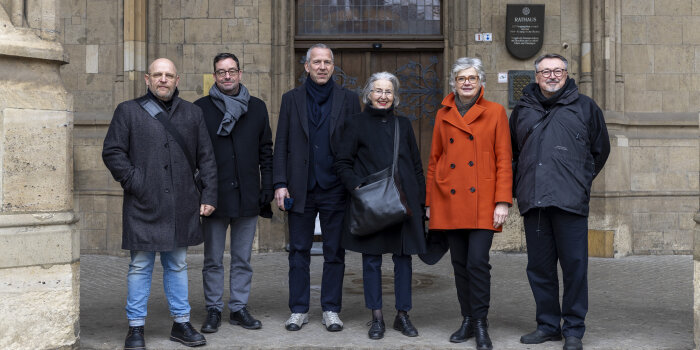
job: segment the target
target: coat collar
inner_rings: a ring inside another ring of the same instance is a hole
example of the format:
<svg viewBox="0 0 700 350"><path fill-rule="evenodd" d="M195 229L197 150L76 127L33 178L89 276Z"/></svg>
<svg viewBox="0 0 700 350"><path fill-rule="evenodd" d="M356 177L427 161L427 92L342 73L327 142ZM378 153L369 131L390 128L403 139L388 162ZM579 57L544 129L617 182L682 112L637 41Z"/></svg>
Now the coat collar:
<svg viewBox="0 0 700 350"><path fill-rule="evenodd" d="M448 113L445 114L444 119L447 122L462 130L471 134L472 132L470 124L480 116L487 109L483 104L487 100L483 99L484 87L482 86L478 97L475 103L467 112L464 116L460 115L455 102L455 93L453 92L448 95L443 99L442 104L448 109Z"/></svg>
<svg viewBox="0 0 700 350"><path fill-rule="evenodd" d="M295 102L297 110L297 115L302 126L302 128L307 137L309 136L309 131L307 111L306 105L307 101L305 85L302 85L294 89ZM334 130L341 112L344 101L345 95L342 87L335 85L332 92L331 97L332 107L330 115L330 129L332 134Z"/></svg>

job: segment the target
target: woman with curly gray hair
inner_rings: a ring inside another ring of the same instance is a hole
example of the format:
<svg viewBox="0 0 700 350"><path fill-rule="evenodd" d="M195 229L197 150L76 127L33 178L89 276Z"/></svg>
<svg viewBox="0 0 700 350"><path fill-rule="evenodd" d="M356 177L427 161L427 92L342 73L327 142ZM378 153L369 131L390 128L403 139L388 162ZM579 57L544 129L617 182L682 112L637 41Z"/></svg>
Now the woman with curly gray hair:
<svg viewBox="0 0 700 350"><path fill-rule="evenodd" d="M445 232L449 243L459 303L463 320L459 329L451 335L450 342L463 342L474 335L478 350L489 350L493 348L488 332L487 316L490 302L490 274L489 253L494 233L501 231L512 202L512 154L508 122L504 108L499 104L484 99L484 74L481 59L464 57L457 60L451 70L450 85L453 90L442 102L443 106L436 116L427 176L426 201L430 229Z"/></svg>
<svg viewBox="0 0 700 350"><path fill-rule="evenodd" d="M425 252L426 248L422 216L425 193L425 183L420 155L411 123L408 118L395 114L395 108L399 102L399 81L393 74L386 72L372 74L364 88L363 101L366 105L364 111L351 117L346 123L342 143L334 166L342 182L349 192L364 186L368 176L391 166L393 162L395 127L397 122L399 127L399 143L397 168L398 180L404 193L408 205L413 215L404 221L365 236L355 236L350 233L347 224L350 220L346 220L342 241L343 248L362 253L365 306L373 312L368 335L370 339L380 339L384 336L385 328L382 311L381 267L382 261L382 254L391 253L394 264L394 284L396 316L392 327L408 337L418 336L418 332L409 319L408 312L412 307L411 299L412 259L411 255Z"/></svg>

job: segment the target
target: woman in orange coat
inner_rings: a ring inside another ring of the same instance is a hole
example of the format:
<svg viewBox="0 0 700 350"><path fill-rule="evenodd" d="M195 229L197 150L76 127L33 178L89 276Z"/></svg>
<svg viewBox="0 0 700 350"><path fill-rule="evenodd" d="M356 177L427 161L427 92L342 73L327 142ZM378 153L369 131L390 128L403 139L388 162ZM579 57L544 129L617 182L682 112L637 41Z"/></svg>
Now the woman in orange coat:
<svg viewBox="0 0 700 350"><path fill-rule="evenodd" d="M487 331L488 327L487 319L490 297L490 273L489 254L494 232L500 232L512 201L512 154L508 122L504 108L499 104L484 99L484 76L481 60L467 57L456 60L451 72L450 84L454 91L442 101L443 106L437 113L434 130L426 184L426 203L430 230L445 230L448 239L461 313L464 318L460 328L450 336L450 342L463 342L474 335L478 350L492 349L492 344Z"/></svg>

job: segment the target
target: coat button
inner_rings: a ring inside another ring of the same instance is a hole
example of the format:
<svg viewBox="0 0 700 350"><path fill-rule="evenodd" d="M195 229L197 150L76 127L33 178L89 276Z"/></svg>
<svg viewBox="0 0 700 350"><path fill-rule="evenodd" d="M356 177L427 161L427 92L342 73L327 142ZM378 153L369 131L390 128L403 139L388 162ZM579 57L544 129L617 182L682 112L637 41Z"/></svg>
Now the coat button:
<svg viewBox="0 0 700 350"><path fill-rule="evenodd" d="M168 165L165 165L164 168L166 171L168 169Z"/></svg>
<svg viewBox="0 0 700 350"><path fill-rule="evenodd" d="M469 161L468 165L471 167L474 165L473 161Z"/></svg>
<svg viewBox="0 0 700 350"><path fill-rule="evenodd" d="M470 190L470 192L474 193L476 191L475 187L471 187Z"/></svg>
<svg viewBox="0 0 700 350"><path fill-rule="evenodd" d="M469 135L469 140L473 140L474 139L473 135Z"/></svg>
<svg viewBox="0 0 700 350"><path fill-rule="evenodd" d="M165 189L165 193L169 193L169 189Z"/></svg>
<svg viewBox="0 0 700 350"><path fill-rule="evenodd" d="M452 138L450 138L449 141L450 143L454 143L454 139Z"/></svg>
<svg viewBox="0 0 700 350"><path fill-rule="evenodd" d="M451 189L450 192L451 194L455 194L456 193L455 189Z"/></svg>
<svg viewBox="0 0 700 350"><path fill-rule="evenodd" d="M168 148L168 143L165 143L164 146L166 148Z"/></svg>
<svg viewBox="0 0 700 350"><path fill-rule="evenodd" d="M454 169L455 168L455 164L453 162L450 166L450 168Z"/></svg>

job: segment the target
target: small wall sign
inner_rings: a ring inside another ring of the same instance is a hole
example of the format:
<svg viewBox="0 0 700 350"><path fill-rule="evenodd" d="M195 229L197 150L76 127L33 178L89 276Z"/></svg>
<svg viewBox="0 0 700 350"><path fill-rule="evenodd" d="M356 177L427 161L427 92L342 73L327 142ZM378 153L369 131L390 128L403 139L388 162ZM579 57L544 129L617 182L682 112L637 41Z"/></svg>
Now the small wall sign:
<svg viewBox="0 0 700 350"><path fill-rule="evenodd" d="M543 43L545 12L545 5L541 4L508 4L506 17L506 47L510 54L519 59L527 59L533 57L541 48Z"/></svg>

